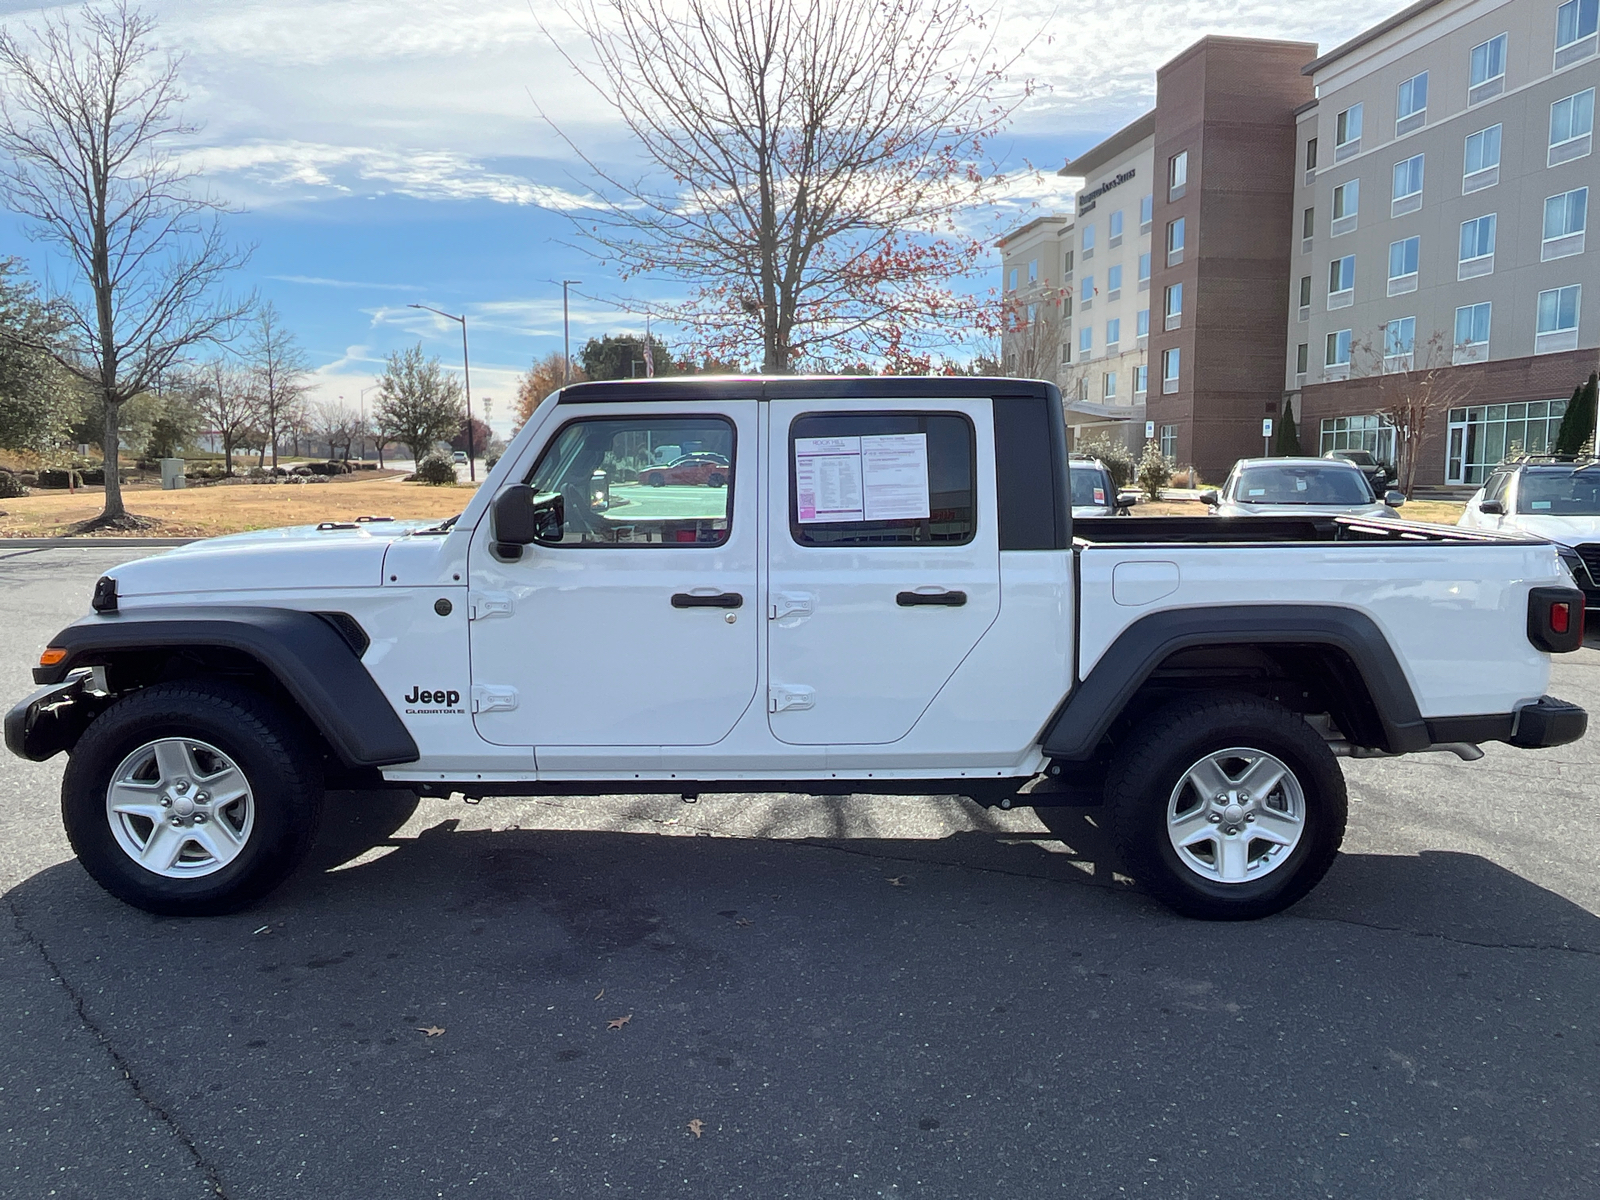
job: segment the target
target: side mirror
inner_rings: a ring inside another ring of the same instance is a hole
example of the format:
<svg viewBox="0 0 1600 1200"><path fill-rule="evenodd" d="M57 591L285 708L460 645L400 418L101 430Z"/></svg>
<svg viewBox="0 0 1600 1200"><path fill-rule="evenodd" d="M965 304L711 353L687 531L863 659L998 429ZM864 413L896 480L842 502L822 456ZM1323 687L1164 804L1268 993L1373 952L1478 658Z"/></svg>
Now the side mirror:
<svg viewBox="0 0 1600 1200"><path fill-rule="evenodd" d="M1209 507L1218 507L1220 503L1220 497L1217 489L1208 489L1201 492L1198 497L1199 501Z"/></svg>
<svg viewBox="0 0 1600 1200"><path fill-rule="evenodd" d="M562 537L564 522L564 500L560 493L538 493L528 485L514 485L503 490L495 499L492 512L492 527L495 552L504 558L513 560L521 557L522 547L540 541L556 541Z"/></svg>
<svg viewBox="0 0 1600 1200"><path fill-rule="evenodd" d="M1498 500L1485 500L1480 503L1479 508L1480 513L1488 515L1503 515L1505 510L1502 502Z"/></svg>
<svg viewBox="0 0 1600 1200"><path fill-rule="evenodd" d="M1402 492L1395 490L1388 490L1383 497L1383 503L1387 506L1393 508L1398 508L1406 502L1406 497Z"/></svg>

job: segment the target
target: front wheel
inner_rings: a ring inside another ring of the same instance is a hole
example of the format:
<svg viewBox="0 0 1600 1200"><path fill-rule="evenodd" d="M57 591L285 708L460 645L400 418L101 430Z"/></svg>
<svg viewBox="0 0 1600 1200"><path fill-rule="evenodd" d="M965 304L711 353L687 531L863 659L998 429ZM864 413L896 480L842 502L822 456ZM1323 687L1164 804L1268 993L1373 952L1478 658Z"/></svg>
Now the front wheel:
<svg viewBox="0 0 1600 1200"><path fill-rule="evenodd" d="M299 726L271 703L244 689L218 682L160 684L118 700L90 725L72 752L62 783L63 820L74 851L89 874L110 893L139 908L164 915L205 915L234 911L263 896L294 871L311 847L320 817L322 794L320 763Z"/></svg>
<svg viewBox="0 0 1600 1200"><path fill-rule="evenodd" d="M1216 920L1256 919L1281 911L1306 895L1330 868L1342 841L1348 809L1344 777L1325 741L1301 717L1276 704L1247 696L1219 695L1171 704L1141 723L1125 744L1130 748L1106 782L1118 849L1132 875L1162 902L1183 915Z"/></svg>

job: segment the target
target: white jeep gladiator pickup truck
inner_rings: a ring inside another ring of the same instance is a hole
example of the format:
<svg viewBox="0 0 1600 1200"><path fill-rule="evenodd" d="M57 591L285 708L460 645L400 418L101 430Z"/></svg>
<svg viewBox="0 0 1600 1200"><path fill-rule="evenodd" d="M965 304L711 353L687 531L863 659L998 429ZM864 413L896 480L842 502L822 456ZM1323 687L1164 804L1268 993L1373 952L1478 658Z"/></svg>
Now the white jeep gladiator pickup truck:
<svg viewBox="0 0 1600 1200"><path fill-rule="evenodd" d="M90 615L58 633L40 658L36 692L6 717L9 749L36 761L66 750L64 824L82 865L116 897L158 913L213 913L245 905L287 877L311 846L326 788L403 787L434 796L742 792L962 794L989 805L1102 804L1128 872L1178 912L1221 919L1269 915L1302 897L1330 867L1346 826L1346 789L1336 758L1449 749L1470 760L1486 740L1539 749L1581 737L1586 712L1545 695L1553 655L1581 644L1583 597L1553 546L1536 538L1359 518L1073 518L1061 396L1052 384L997 378L793 378L587 382L547 397L459 517L440 523L367 520L212 539L121 566L96 584Z"/></svg>

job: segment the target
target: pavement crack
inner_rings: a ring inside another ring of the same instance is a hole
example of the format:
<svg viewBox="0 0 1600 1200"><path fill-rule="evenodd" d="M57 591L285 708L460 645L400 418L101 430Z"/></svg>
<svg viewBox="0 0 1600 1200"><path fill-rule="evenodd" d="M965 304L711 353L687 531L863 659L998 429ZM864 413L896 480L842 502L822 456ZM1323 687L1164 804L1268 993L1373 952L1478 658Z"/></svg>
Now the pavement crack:
<svg viewBox="0 0 1600 1200"><path fill-rule="evenodd" d="M17 932L37 953L52 977L69 999L83 1028L95 1038L140 1103L181 1143L215 1195L227 1200L228 1194L217 1168L206 1159L193 1139L168 1110L147 1092L132 1065L117 1048L108 1033L90 1016L82 996L67 978L41 939L26 927L12 899L8 895L6 904Z"/></svg>
<svg viewBox="0 0 1600 1200"><path fill-rule="evenodd" d="M1327 917L1285 913L1286 918L1310 922L1343 924L1371 930L1397 933L1416 938L1442 941L1458 945L1477 948L1509 950L1553 951L1600 959L1600 950L1584 948L1563 943L1547 943L1504 941L1480 941L1439 932L1411 929L1405 927L1358 920L1346 917Z"/></svg>

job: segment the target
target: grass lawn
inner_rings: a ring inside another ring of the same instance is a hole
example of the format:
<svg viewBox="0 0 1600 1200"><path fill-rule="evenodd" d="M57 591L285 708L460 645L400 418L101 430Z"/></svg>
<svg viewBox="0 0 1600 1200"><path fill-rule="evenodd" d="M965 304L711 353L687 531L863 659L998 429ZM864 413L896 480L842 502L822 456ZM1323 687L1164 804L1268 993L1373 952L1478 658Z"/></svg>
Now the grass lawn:
<svg viewBox="0 0 1600 1200"><path fill-rule="evenodd" d="M1397 511L1400 518L1405 520L1438 524L1454 525L1464 510L1464 504L1446 501L1417 500L1408 502ZM1196 500L1171 500L1151 503L1141 503L1132 509L1133 515L1148 516L1168 515L1205 516L1207 509Z"/></svg>
<svg viewBox="0 0 1600 1200"><path fill-rule="evenodd" d="M472 485L434 486L401 482L398 476L375 480L338 478L325 484L238 485L195 487L173 491L124 487L124 502L130 512L154 521L156 526L127 536L201 537L372 515L400 518L442 518L460 512L472 496ZM73 526L98 514L103 504L103 488L84 488L75 493L34 489L28 497L0 500L0 537L40 537L64 535Z"/></svg>

